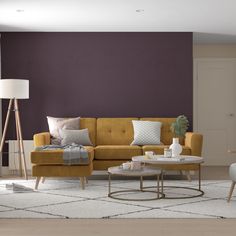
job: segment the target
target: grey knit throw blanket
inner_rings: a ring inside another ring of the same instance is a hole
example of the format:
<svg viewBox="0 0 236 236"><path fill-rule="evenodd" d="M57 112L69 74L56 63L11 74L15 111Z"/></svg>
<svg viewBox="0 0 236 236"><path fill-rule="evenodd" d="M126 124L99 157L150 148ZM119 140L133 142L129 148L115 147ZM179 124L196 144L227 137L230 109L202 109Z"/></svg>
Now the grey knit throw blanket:
<svg viewBox="0 0 236 236"><path fill-rule="evenodd" d="M56 150L60 149L63 150L63 160L65 165L78 165L83 164L81 165L89 164L89 161L88 152L82 145L78 145L78 144L73 143L69 145L48 145L37 147L36 146L35 151L39 151Z"/></svg>

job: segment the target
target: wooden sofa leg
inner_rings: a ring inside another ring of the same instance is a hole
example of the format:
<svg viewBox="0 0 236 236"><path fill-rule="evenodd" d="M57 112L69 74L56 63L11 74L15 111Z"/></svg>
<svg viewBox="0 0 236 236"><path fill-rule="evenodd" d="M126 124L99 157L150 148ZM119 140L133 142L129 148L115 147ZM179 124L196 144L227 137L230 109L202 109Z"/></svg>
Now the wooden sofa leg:
<svg viewBox="0 0 236 236"><path fill-rule="evenodd" d="M85 179L86 184L88 184L88 178L86 176Z"/></svg>
<svg viewBox="0 0 236 236"><path fill-rule="evenodd" d="M36 191L38 188L39 183L41 179L41 177L36 177L35 188Z"/></svg>
<svg viewBox="0 0 236 236"><path fill-rule="evenodd" d="M191 182L192 181L190 173L190 171L185 171L186 176L189 182L190 181ZM181 177L183 175L183 171L181 170L179 170Z"/></svg>
<svg viewBox="0 0 236 236"><path fill-rule="evenodd" d="M192 182L190 181L192 181L190 173L190 171L186 171L186 174L188 181Z"/></svg>
<svg viewBox="0 0 236 236"><path fill-rule="evenodd" d="M42 177L42 183L46 182L45 181L45 177Z"/></svg>
<svg viewBox="0 0 236 236"><path fill-rule="evenodd" d="M85 177L80 177L80 185L83 190L85 189Z"/></svg>
<svg viewBox="0 0 236 236"><path fill-rule="evenodd" d="M233 192L236 182L232 181L232 182L229 194L227 202L230 202L230 200L232 196Z"/></svg>

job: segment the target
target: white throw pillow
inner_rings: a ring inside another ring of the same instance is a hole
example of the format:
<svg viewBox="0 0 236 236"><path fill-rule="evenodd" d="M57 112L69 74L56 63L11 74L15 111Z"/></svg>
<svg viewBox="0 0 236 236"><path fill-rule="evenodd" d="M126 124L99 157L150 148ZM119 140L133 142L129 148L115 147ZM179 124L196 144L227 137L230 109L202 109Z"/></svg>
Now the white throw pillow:
<svg viewBox="0 0 236 236"><path fill-rule="evenodd" d="M72 118L58 118L47 116L47 118L49 129L50 134L52 138L51 141L52 144L60 144L61 138L59 133L59 129L66 129L79 130L80 126L80 117Z"/></svg>
<svg viewBox="0 0 236 236"><path fill-rule="evenodd" d="M132 123L133 123L134 135L134 139L131 145L157 145L161 144L160 140L161 132L161 127L162 123L161 122L149 121L139 121L133 120Z"/></svg>
<svg viewBox="0 0 236 236"><path fill-rule="evenodd" d="M61 141L61 145L66 145L74 143L81 145L87 146L91 146L93 145L89 137L89 134L88 129L74 130L60 129L59 132L62 139Z"/></svg>

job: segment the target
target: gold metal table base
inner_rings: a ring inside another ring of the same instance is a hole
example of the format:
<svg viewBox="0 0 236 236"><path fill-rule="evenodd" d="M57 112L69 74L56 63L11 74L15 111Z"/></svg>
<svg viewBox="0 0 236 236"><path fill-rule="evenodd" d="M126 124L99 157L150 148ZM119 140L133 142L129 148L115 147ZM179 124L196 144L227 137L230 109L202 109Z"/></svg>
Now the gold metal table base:
<svg viewBox="0 0 236 236"><path fill-rule="evenodd" d="M123 190L110 192L108 195L108 197L118 200L129 201L148 201L155 200L163 198L163 195L165 194L159 193L159 197L158 195L157 197L158 193L157 191L145 190L133 189L131 190ZM124 198L117 196L117 194L121 194L121 195L125 193L134 193L137 192L142 192L146 193L144 192L155 193L156 195L156 197L150 198L141 199L137 198Z"/></svg>
<svg viewBox="0 0 236 236"><path fill-rule="evenodd" d="M186 199L200 197L204 195L204 191L201 190L201 164L198 164L198 188L189 187L179 186L164 186L164 170L162 170L161 175L161 191L163 194L163 198L166 199ZM164 193L164 189L184 189L193 191L197 192L197 194L189 196L170 197ZM145 187L145 189L154 188L156 187L154 186L150 186L152 187Z"/></svg>
<svg viewBox="0 0 236 236"><path fill-rule="evenodd" d="M162 191L163 189L163 186L162 186L160 186L160 175L162 180L162 177L159 173L157 176L157 186L151 186L150 188L154 188L157 190L145 190L145 189L150 187L143 187L143 176L140 176L140 189L118 190L120 191L111 191L111 173L108 172L109 183L108 188L108 197L118 200L129 201L148 201L160 199L164 197L165 195L164 196L163 192L160 192L160 187ZM125 193L136 193L134 192L139 192L143 193L150 192L148 193L153 193L157 196L150 198L131 198L127 198L119 197L119 195L121 195ZM162 185L163 185L163 180L162 182L161 180Z"/></svg>
<svg viewBox="0 0 236 236"><path fill-rule="evenodd" d="M196 195L186 196L172 197L168 197L168 195L164 193L163 192L163 197L161 198L166 199L187 199L200 197L204 195L204 191L203 191L200 189L195 188L191 187L187 187L173 186L163 186L163 189L184 189L194 191L198 193ZM148 189L155 188L155 186L150 186L152 187L144 187L144 189Z"/></svg>
<svg viewBox="0 0 236 236"><path fill-rule="evenodd" d="M144 177L140 176L140 189L123 190L111 192L111 173L108 173L109 179L109 185L108 196L115 199L119 200L134 201L147 201L161 199L188 199L193 198L200 197L204 195L204 191L201 190L201 164L199 164L198 167L198 188L191 187L173 186L164 186L164 180L163 176L164 174L164 170L162 170L160 175L157 175L157 186L151 186L143 187L143 178ZM128 199L116 196L117 194L122 193L128 193L131 192L147 192L156 193L157 195L156 197L147 199ZM193 191L197 192L197 194L188 196L170 197L164 193L164 189L184 189ZM159 183L161 179L161 185L160 187ZM156 189L154 190L145 190L147 189Z"/></svg>

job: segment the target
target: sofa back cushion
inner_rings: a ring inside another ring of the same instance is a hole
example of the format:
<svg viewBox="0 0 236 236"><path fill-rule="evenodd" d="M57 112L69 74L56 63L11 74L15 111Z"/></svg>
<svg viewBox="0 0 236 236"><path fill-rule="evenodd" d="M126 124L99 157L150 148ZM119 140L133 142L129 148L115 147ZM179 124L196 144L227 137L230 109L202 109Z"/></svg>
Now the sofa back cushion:
<svg viewBox="0 0 236 236"><path fill-rule="evenodd" d="M177 119L175 118L140 118L140 120L149 121L158 121L162 123L161 130L161 142L166 145L170 145L172 142L173 134L170 129L171 124ZM180 138L180 144L184 145L184 139L182 138Z"/></svg>
<svg viewBox="0 0 236 236"><path fill-rule="evenodd" d="M80 118L80 129L86 129L86 127L89 131L89 136L91 141L94 146L96 145L96 118Z"/></svg>
<svg viewBox="0 0 236 236"><path fill-rule="evenodd" d="M97 137L96 142L97 140L97 145L130 145L133 140L134 135L133 130L132 120L138 120L138 118L98 118L97 121Z"/></svg>

